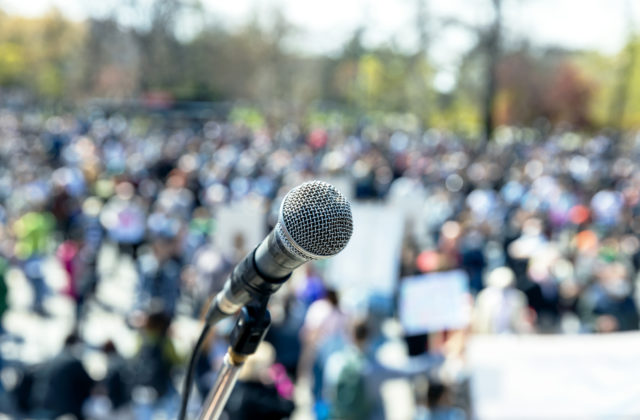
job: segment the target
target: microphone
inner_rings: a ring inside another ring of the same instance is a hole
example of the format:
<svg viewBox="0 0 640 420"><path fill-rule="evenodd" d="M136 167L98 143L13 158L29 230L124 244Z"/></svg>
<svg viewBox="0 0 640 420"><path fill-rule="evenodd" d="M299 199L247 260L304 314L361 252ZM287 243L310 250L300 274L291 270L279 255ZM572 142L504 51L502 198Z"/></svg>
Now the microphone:
<svg viewBox="0 0 640 420"><path fill-rule="evenodd" d="M316 180L303 183L288 192L281 205L277 224L262 242L238 264L215 299L213 304L206 317L206 323L211 324L233 314L253 299L265 299L279 289L281 285L289 279L293 270L311 260L325 259L339 253L347 244L353 232L353 224L350 203L333 185Z"/></svg>

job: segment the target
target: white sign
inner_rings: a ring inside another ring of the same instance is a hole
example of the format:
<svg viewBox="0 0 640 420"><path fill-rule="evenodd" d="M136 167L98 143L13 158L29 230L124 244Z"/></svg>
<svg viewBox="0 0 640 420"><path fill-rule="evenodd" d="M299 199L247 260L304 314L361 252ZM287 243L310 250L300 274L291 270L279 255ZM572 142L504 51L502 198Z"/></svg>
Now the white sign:
<svg viewBox="0 0 640 420"><path fill-rule="evenodd" d="M469 325L472 305L468 287L469 280L466 272L462 270L453 270L403 278L401 282L399 301L399 317L407 335L415 335L446 330L464 329Z"/></svg>
<svg viewBox="0 0 640 420"><path fill-rule="evenodd" d="M346 248L337 255L327 260L326 279L331 285L340 291L348 293L354 291L365 298L367 294L377 293L392 297L397 280L402 243L404 222L401 214L398 210L381 205L363 204L352 204L353 225L353 234Z"/></svg>
<svg viewBox="0 0 640 420"><path fill-rule="evenodd" d="M266 221L265 211L256 204L247 201L234 203L230 205L222 207L216 210L215 219L215 232L213 236L216 247L224 253L231 253L238 245L242 245L244 252L248 253L262 241L266 235L266 231L265 227Z"/></svg>
<svg viewBox="0 0 640 420"><path fill-rule="evenodd" d="M473 336L467 349L467 357L470 364L473 419L485 420L550 419L556 420L571 419L640 419L640 386L637 381L640 376L640 333L619 333L603 335L488 336Z"/></svg>

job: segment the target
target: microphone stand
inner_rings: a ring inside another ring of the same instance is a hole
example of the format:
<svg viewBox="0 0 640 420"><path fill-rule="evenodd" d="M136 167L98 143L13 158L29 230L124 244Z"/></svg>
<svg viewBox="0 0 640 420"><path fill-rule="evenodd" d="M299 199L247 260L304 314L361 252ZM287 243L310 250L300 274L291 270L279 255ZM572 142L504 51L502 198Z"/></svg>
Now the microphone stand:
<svg viewBox="0 0 640 420"><path fill-rule="evenodd" d="M199 417L200 420L218 420L234 387L241 369L246 359L253 354L266 335L271 321L267 306L268 298L247 305L242 308L230 337L230 344L214 385L207 396Z"/></svg>

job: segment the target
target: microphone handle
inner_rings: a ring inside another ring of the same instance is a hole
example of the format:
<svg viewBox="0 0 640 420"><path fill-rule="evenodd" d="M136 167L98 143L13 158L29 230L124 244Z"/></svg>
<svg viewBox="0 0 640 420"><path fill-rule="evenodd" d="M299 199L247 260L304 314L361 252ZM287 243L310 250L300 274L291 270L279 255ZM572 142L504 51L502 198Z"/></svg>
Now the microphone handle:
<svg viewBox="0 0 640 420"><path fill-rule="evenodd" d="M257 246L254 258L257 269L264 277L271 279L277 279L288 278L293 271L297 268L310 260L310 258L305 258L291 252L289 248L282 242L282 238L276 233L277 225L262 242Z"/></svg>

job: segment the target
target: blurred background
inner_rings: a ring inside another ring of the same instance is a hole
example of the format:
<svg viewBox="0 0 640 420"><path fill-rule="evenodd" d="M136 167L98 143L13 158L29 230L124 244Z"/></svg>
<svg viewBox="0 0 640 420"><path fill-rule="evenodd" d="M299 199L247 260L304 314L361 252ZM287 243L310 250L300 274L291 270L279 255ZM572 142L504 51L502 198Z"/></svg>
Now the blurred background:
<svg viewBox="0 0 640 420"><path fill-rule="evenodd" d="M305 180L320 179L334 184L352 203L355 235L338 257L303 265L271 300L273 323L265 342L245 366L223 416L230 419L612 419L640 417L637 394L639 329L640 209L640 116L639 5L632 0L448 0L360 0L311 3L287 0L216 2L209 0L107 0L99 3L61 0L0 1L0 418L69 419L176 419L187 360L200 331L204 312L234 266L275 226L282 197ZM198 361L189 414L195 417L222 363L233 321L218 324Z"/></svg>

